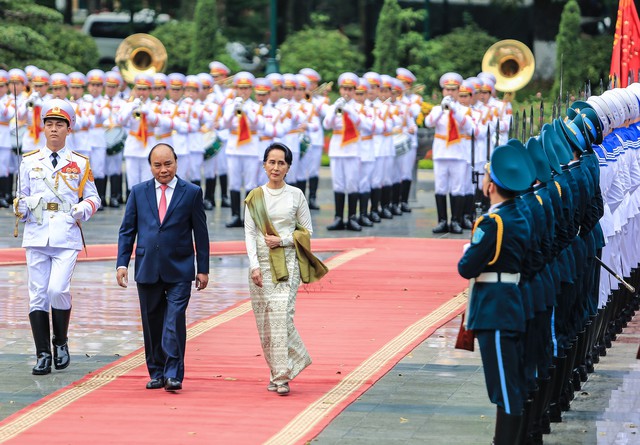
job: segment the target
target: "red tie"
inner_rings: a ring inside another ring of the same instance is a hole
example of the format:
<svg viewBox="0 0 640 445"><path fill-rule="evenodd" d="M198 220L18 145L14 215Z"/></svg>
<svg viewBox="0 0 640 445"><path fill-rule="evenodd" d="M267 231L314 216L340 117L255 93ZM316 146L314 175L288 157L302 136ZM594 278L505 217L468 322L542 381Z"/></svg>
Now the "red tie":
<svg viewBox="0 0 640 445"><path fill-rule="evenodd" d="M166 214L167 208L167 203L166 196L165 192L169 185L163 184L160 185L161 191L161 196L158 210L160 223L162 224L164 218Z"/></svg>

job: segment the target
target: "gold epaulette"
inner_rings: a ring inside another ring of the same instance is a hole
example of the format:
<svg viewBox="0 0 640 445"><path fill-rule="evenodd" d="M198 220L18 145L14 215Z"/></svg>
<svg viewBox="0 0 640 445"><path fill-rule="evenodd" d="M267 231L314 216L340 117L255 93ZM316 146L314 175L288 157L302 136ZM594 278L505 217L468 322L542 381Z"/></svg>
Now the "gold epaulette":
<svg viewBox="0 0 640 445"><path fill-rule="evenodd" d="M500 216L496 213L492 213L488 216L495 221L497 226L496 245L495 255L493 259L488 263L489 266L493 265L498 259L500 254L504 228L503 226L503 222Z"/></svg>
<svg viewBox="0 0 640 445"><path fill-rule="evenodd" d="M23 154L23 157L29 156L39 152L41 150L37 149L32 151L31 151L27 153Z"/></svg>
<svg viewBox="0 0 640 445"><path fill-rule="evenodd" d="M87 160L89 160L89 157L78 152L74 151L72 151L73 154L81 157Z"/></svg>

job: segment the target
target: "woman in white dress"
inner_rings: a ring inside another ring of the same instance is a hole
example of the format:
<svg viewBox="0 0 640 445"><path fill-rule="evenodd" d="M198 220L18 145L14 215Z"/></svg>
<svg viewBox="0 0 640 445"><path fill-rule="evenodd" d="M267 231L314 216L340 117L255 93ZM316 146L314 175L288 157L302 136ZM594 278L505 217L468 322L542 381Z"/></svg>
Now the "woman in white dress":
<svg viewBox="0 0 640 445"><path fill-rule="evenodd" d="M309 208L303 192L299 189L285 183L285 177L292 163L292 153L283 143L273 143L266 149L263 160L263 166L269 181L252 191L246 199L245 220L245 241L250 264L249 286L253 309L265 359L270 369L270 382L267 389L280 395L287 395L290 391L289 382L311 363L311 359L294 325L295 303L301 278L294 237L295 226L301 226L312 234L312 226Z"/></svg>

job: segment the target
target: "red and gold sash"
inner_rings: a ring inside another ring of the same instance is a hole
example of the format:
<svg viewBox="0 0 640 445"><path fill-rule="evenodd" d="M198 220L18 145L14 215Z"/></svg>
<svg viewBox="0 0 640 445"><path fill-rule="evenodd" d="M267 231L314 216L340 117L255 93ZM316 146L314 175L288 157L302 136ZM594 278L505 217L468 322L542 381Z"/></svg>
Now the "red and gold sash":
<svg viewBox="0 0 640 445"><path fill-rule="evenodd" d="M353 122L346 111L343 115L343 132L341 146L344 146L350 143L357 141L359 138L359 134L357 129Z"/></svg>

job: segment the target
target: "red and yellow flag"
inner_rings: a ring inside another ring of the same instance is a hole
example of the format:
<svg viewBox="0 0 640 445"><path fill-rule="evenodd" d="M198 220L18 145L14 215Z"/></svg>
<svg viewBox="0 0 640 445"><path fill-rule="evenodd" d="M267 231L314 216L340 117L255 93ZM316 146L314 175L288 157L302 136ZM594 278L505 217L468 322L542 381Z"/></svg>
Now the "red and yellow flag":
<svg viewBox="0 0 640 445"><path fill-rule="evenodd" d="M243 145L247 143L251 142L251 134L249 125L246 114L242 113L239 117L238 130L238 139L237 146Z"/></svg>
<svg viewBox="0 0 640 445"><path fill-rule="evenodd" d="M619 5L614 38L610 72L610 79L616 79L616 83L615 87L627 87L631 76L633 81L637 78L640 67L640 20L633 0L620 0Z"/></svg>
<svg viewBox="0 0 640 445"><path fill-rule="evenodd" d="M29 134L32 138L36 146L40 140L40 136L43 130L41 122L41 106L33 106L32 124L29 128Z"/></svg>
<svg viewBox="0 0 640 445"><path fill-rule="evenodd" d="M343 135L342 139L341 146L344 146L350 143L355 142L359 139L359 134L356 127L347 112L343 112Z"/></svg>
<svg viewBox="0 0 640 445"><path fill-rule="evenodd" d="M447 146L455 143L459 142L461 139L457 123L453 116L453 112L449 111L448 116L448 127L447 142Z"/></svg>
<svg viewBox="0 0 640 445"><path fill-rule="evenodd" d="M139 125L137 132L135 134L135 138L139 140L145 148L147 144L148 134L148 127L145 114L141 114L140 116Z"/></svg>

